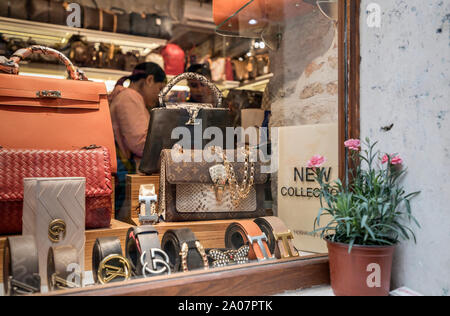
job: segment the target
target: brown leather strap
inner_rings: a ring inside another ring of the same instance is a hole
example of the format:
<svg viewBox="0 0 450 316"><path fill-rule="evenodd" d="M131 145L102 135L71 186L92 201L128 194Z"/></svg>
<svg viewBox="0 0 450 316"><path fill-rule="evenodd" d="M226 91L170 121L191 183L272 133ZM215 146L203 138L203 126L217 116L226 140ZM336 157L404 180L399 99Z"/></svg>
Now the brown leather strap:
<svg viewBox="0 0 450 316"><path fill-rule="evenodd" d="M117 33L118 22L118 18L116 14L114 14L113 17L114 21L113 28L113 33Z"/></svg>
<svg viewBox="0 0 450 316"><path fill-rule="evenodd" d="M238 249L247 243L250 246L249 257L250 260L256 260L261 261L265 260L274 259L274 257L271 252L267 244L268 238L254 222L253 220L243 220L232 223L226 230L225 238L226 248L234 249Z"/></svg>
<svg viewBox="0 0 450 316"><path fill-rule="evenodd" d="M52 291L60 289L74 288L81 287L82 283L82 276L80 264L76 249L72 246L62 246L60 247L52 247L49 249L47 266L47 274L49 291Z"/></svg>
<svg viewBox="0 0 450 316"><path fill-rule="evenodd" d="M255 222L266 235L268 236L269 242L268 241L270 251L275 254L278 259L282 259L294 257L298 257L299 255L298 251L295 248L292 241L293 241L294 237L292 233L281 219L277 217L264 217L256 219L255 218Z"/></svg>
<svg viewBox="0 0 450 316"><path fill-rule="evenodd" d="M9 296L26 295L32 294L40 292L41 282L39 274L39 265L37 247L33 236L18 236L16 237L8 237L5 244L3 262L3 281L5 294Z"/></svg>
<svg viewBox="0 0 450 316"><path fill-rule="evenodd" d="M164 235L162 241L162 249L169 255L170 264L173 268L174 271L186 272L198 269L208 269L209 267L208 259L205 250L194 234L191 229L187 228L182 229L168 230Z"/></svg>
<svg viewBox="0 0 450 316"><path fill-rule="evenodd" d="M102 9L99 9L99 30L102 31L103 31L104 22L103 11Z"/></svg>

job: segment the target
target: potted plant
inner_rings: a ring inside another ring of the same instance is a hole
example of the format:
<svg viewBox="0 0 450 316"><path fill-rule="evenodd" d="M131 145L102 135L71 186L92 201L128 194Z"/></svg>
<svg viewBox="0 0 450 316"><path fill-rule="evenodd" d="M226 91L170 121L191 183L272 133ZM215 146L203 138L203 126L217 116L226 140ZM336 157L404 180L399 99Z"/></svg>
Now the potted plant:
<svg viewBox="0 0 450 316"><path fill-rule="evenodd" d="M314 233L320 233L327 243L329 252L330 271L331 283L334 293L339 296L343 295L384 296L389 295L392 264L395 247L401 239L405 240L416 239L413 231L409 226L412 222L421 227L412 214L410 200L420 192L407 194L400 183L406 171L403 167L403 160L397 155L382 154L375 150L377 143L372 144L368 138L364 145L368 148L362 151L360 141L352 139L345 142L345 146L349 149L354 168L349 171L350 180L345 185L339 180L330 183L325 180L325 169L321 167L325 161L325 157L315 156L308 163L309 167L314 169L316 180L320 186L321 198L321 207L315 222ZM320 219L326 215L330 220L324 227L320 226Z"/></svg>

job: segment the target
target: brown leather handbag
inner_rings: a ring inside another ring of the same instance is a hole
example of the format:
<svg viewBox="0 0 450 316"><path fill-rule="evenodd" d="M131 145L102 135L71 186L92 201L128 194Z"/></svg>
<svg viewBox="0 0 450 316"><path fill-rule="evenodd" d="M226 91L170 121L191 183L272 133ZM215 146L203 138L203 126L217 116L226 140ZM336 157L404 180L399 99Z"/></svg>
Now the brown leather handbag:
<svg viewBox="0 0 450 316"><path fill-rule="evenodd" d="M38 46L34 46L30 48L17 51L11 59L0 58L0 87L0 146L12 149L72 150L91 145L103 146L108 148L111 156L112 171L115 172L117 167L114 138L105 84L86 81L83 73L79 72L65 56L55 50ZM55 56L66 65L71 80L66 80L27 76L18 76L20 61L33 53Z"/></svg>
<svg viewBox="0 0 450 316"><path fill-rule="evenodd" d="M29 16L30 20L38 22L49 23L61 25L66 25L68 13L64 7L68 4L60 1L50 0L30 0L29 5Z"/></svg>
<svg viewBox="0 0 450 316"><path fill-rule="evenodd" d="M94 4L95 8L83 6L83 27L89 29L98 30L108 32L117 32L118 22L118 17L114 12L102 9L98 7L96 0L91 0Z"/></svg>
<svg viewBox="0 0 450 316"><path fill-rule="evenodd" d="M86 215L85 220L86 228L102 228L109 227L111 219L112 209L111 195L112 191L110 157L108 149L103 148L88 147L84 149L72 150L34 150L10 149L6 148L0 149L0 235L21 233L22 229L22 216L24 192L24 178L44 178L77 177L86 178Z"/></svg>
<svg viewBox="0 0 450 316"><path fill-rule="evenodd" d="M159 215L169 222L211 220L234 219L252 218L265 216L265 210L264 206L265 196L264 186L268 179L268 174L261 172L262 163L258 161L252 162L248 155L238 156L238 151L231 150L223 152L221 148L215 149L208 148L203 150L184 151L180 149L164 150L161 155L160 191L158 198Z"/></svg>

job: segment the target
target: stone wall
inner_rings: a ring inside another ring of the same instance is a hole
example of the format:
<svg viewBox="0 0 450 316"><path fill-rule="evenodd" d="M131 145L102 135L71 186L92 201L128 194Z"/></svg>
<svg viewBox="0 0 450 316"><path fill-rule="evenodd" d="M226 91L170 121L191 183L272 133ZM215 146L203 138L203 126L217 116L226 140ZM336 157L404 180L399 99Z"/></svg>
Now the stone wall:
<svg viewBox="0 0 450 316"><path fill-rule="evenodd" d="M380 141L380 146L385 152L398 153L402 156L408 169L408 173L403 185L408 192L422 190L421 194L412 201L413 212L422 226L421 230L413 226L417 239L417 245L412 241L401 243L397 249L393 268L393 287L407 286L426 295L450 295L450 289L450 144L450 1L436 0L379 0L374 2L381 6L381 28L369 28L366 22L368 17L365 9L374 0L363 0L361 7L361 122L362 136ZM380 128L394 124L392 131L386 132Z"/></svg>
<svg viewBox="0 0 450 316"><path fill-rule="evenodd" d="M337 31L335 25L315 9L311 13L288 22L284 29L282 45L279 50L270 51L271 65L271 70L274 74L265 92L263 108L272 111L272 116L270 122L271 127L293 126L329 123L336 123L338 119L338 64ZM272 192L274 200L274 210L276 214L277 202L277 173L272 176ZM277 147L276 141L272 138L273 148Z"/></svg>

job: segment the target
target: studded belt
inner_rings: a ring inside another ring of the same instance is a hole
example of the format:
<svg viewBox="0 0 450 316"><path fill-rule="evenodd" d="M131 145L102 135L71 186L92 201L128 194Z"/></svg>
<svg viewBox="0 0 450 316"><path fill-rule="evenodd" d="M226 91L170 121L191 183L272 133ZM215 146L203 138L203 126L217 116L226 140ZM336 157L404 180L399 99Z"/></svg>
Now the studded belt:
<svg viewBox="0 0 450 316"><path fill-rule="evenodd" d="M30 236L19 236L17 237L11 237L7 238L4 250L3 269L3 278L5 294L9 296L28 295L41 292L41 280L39 274L39 262L37 249L34 237Z"/></svg>
<svg viewBox="0 0 450 316"><path fill-rule="evenodd" d="M112 282L125 281L131 278L131 268L127 259L123 257L122 248L119 238L115 237L106 237L102 238L98 238L94 245L92 257L92 269L95 283L105 284Z"/></svg>
<svg viewBox="0 0 450 316"><path fill-rule="evenodd" d="M254 220L254 222L258 225L262 232L268 236L268 245L271 252L275 254L276 258L281 259L289 258L294 257L298 257L299 255L298 251L294 248L293 241L294 237L292 233L281 219L277 217L263 217Z"/></svg>
<svg viewBox="0 0 450 316"><path fill-rule="evenodd" d="M225 235L225 240L226 248L239 249L245 245L250 245L249 254L249 259L261 261L273 259L275 258L269 249L268 244L268 238L266 234L262 232L258 225L251 220L243 220L232 223L227 229Z"/></svg>
<svg viewBox="0 0 450 316"><path fill-rule="evenodd" d="M48 287L50 292L51 291L63 289L78 288L82 286L82 272L77 249L69 245L70 246L51 247L48 252L47 273Z"/></svg>
<svg viewBox="0 0 450 316"><path fill-rule="evenodd" d="M161 244L159 239L158 232L153 226L148 225L146 226L134 227L130 228L127 234L126 247L126 256L131 266L132 271L135 276L147 277L166 274L170 274L172 270L169 264L169 258L166 252L161 249Z"/></svg>
<svg viewBox="0 0 450 316"><path fill-rule="evenodd" d="M168 254L171 266L172 266L174 271L180 271L185 272L198 269L208 269L209 265L207 256L205 250L202 245L197 239L191 229L186 228L184 229L168 230L165 234L162 241L162 249Z"/></svg>

